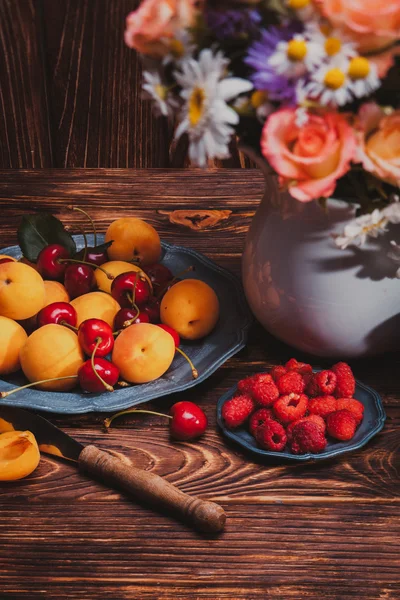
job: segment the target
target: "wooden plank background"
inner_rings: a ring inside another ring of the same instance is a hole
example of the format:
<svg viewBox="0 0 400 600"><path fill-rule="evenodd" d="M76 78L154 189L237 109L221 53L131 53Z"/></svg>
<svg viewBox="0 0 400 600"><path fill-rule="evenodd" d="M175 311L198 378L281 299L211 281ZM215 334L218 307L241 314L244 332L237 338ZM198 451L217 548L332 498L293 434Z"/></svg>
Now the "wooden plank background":
<svg viewBox="0 0 400 600"><path fill-rule="evenodd" d="M0 168L86 167L125 168L154 168L188 166L185 143L172 144L173 132L169 131L165 120L153 117L149 101L142 100L140 60L135 52L125 46L123 39L126 15L138 5L138 0L0 0ZM215 161L216 166L240 167L251 165L232 145L232 158L223 162Z"/></svg>

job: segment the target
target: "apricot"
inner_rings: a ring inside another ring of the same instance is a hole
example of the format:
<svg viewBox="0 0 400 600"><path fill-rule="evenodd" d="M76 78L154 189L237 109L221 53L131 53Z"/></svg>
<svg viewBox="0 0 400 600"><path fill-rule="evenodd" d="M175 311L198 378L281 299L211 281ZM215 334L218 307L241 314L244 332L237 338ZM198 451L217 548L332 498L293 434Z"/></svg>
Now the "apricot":
<svg viewBox="0 0 400 600"><path fill-rule="evenodd" d="M25 477L31 474L38 466L40 459L40 452L34 435L29 431L12 431L0 434L0 481L14 481Z"/></svg>
<svg viewBox="0 0 400 600"><path fill-rule="evenodd" d="M182 338L193 340L202 338L210 333L217 323L219 316L219 303L217 295L211 287L203 281L195 279L185 279L172 286L167 292L163 298L161 304L160 314L162 322L176 330Z"/></svg>
<svg viewBox="0 0 400 600"><path fill-rule="evenodd" d="M29 266L35 270L39 273L39 270L36 264L30 261L26 258L25 257L21 257L18 261Z"/></svg>
<svg viewBox="0 0 400 600"><path fill-rule="evenodd" d="M112 274L114 278L121 274L126 272L133 271L137 272L140 271L142 275L146 280L150 287L151 292L152 290L152 285L150 280L146 274L136 265L123 261L110 261L103 264L102 267L107 273ZM108 279L105 273L99 269L96 269L95 273L95 277L97 285L99 289L110 294L111 290L112 280Z"/></svg>
<svg viewBox="0 0 400 600"><path fill-rule="evenodd" d="M45 296L45 287L42 277L32 268L20 262L9 262L0 264L0 315L17 320L22 320L27 319L34 315L44 306Z"/></svg>
<svg viewBox="0 0 400 600"><path fill-rule="evenodd" d="M121 332L115 341L112 357L112 361L120 370L121 377L127 381L134 383L145 383L161 377L169 368L173 360L175 353L175 344L171 335L161 328L149 323L133 324Z"/></svg>
<svg viewBox="0 0 400 600"><path fill-rule="evenodd" d="M111 295L101 292L90 292L90 293L80 296L71 301L71 304L77 312L77 326L87 319L96 318L106 321L112 328L115 315L120 310L120 306L116 300Z"/></svg>
<svg viewBox="0 0 400 600"><path fill-rule="evenodd" d="M78 370L85 360L76 333L61 325L49 324L38 329L29 336L20 353L20 360L22 369L27 379L32 382L60 377L77 375ZM77 383L77 379L66 379L37 385L38 389L54 391L66 391L72 389Z"/></svg>
<svg viewBox="0 0 400 600"><path fill-rule="evenodd" d="M107 251L109 256L112 260L119 260L128 261L134 259L138 259L141 265L145 266L159 261L161 256L161 247L160 238L157 232L152 225L138 218L132 217L127 217L118 219L110 224L105 236L105 242L114 241Z"/></svg>
<svg viewBox="0 0 400 600"><path fill-rule="evenodd" d="M44 280L45 292L45 302L44 307L55 302L69 302L70 298L68 293L64 285L57 281L48 280Z"/></svg>
<svg viewBox="0 0 400 600"><path fill-rule="evenodd" d="M20 365L19 354L28 337L23 327L13 320L6 317L0 316L0 375L12 373L20 369Z"/></svg>

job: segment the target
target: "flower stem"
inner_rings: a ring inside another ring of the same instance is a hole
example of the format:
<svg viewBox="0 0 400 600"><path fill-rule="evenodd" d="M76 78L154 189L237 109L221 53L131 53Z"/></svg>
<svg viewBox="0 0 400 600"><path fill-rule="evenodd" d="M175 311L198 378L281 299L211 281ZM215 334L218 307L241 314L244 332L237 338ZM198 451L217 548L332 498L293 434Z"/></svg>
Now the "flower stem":
<svg viewBox="0 0 400 600"><path fill-rule="evenodd" d="M123 411L122 411L115 414L111 417L106 418L104 421L104 427L108 430L114 420L115 419L121 416L129 414L138 413L149 414L166 418L170 419L174 418L172 416L162 413L158 413L158 412L140 409L131 409Z"/></svg>
<svg viewBox="0 0 400 600"><path fill-rule="evenodd" d="M0 392L0 398L2 399L7 397L15 393L24 389L28 388L41 384L49 382L64 380L69 379L77 379L77 375L72 375L68 376L64 376L56 378L46 379L33 382L30 383L20 387L12 389L12 390L4 392L4 391Z"/></svg>
<svg viewBox="0 0 400 600"><path fill-rule="evenodd" d="M100 381L103 385L107 391L112 392L114 391L114 388L105 381L96 370L94 361L95 355L99 345L102 341L102 340L99 336L96 340L96 344L93 350L91 357L91 364L93 371L95 375Z"/></svg>

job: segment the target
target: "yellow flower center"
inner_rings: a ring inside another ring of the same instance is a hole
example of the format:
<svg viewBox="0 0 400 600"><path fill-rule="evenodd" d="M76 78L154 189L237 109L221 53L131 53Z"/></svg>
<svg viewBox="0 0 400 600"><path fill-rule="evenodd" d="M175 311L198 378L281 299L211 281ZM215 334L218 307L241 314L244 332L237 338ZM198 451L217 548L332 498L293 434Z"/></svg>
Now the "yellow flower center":
<svg viewBox="0 0 400 600"><path fill-rule="evenodd" d="M288 42L287 50L287 54L288 58L292 61L299 61L303 60L307 53L307 46L305 42L306 41L294 39Z"/></svg>
<svg viewBox="0 0 400 600"><path fill-rule="evenodd" d="M310 4L310 0L289 0L288 4L291 9L296 10L300 10L304 8Z"/></svg>
<svg viewBox="0 0 400 600"><path fill-rule="evenodd" d="M326 53L329 55L327 56L332 56L336 54L340 51L342 45L341 40L335 37L328 37L326 40L324 45Z"/></svg>
<svg viewBox="0 0 400 600"><path fill-rule="evenodd" d="M203 114L206 95L202 88L196 87L193 91L189 99L189 107L188 111L189 119L191 126L196 126L200 120Z"/></svg>
<svg viewBox="0 0 400 600"><path fill-rule="evenodd" d="M335 90L341 88L345 81L345 74L338 68L332 68L326 72L324 79L325 86L331 89Z"/></svg>
<svg viewBox="0 0 400 600"><path fill-rule="evenodd" d="M368 76L370 69L370 62L365 58L360 56L352 59L350 63L348 71L348 75L353 79L362 79Z"/></svg>
<svg viewBox="0 0 400 600"><path fill-rule="evenodd" d="M155 92L159 97L160 99L165 100L167 97L167 88L164 86L160 84L156 84L154 88Z"/></svg>
<svg viewBox="0 0 400 600"><path fill-rule="evenodd" d="M183 44L180 40L174 39L170 41L170 45L169 46L171 54L176 58L182 58L185 52L185 49Z"/></svg>
<svg viewBox="0 0 400 600"><path fill-rule="evenodd" d="M268 94L264 91L256 90L251 96L251 105L256 109L263 105L267 101L268 97Z"/></svg>

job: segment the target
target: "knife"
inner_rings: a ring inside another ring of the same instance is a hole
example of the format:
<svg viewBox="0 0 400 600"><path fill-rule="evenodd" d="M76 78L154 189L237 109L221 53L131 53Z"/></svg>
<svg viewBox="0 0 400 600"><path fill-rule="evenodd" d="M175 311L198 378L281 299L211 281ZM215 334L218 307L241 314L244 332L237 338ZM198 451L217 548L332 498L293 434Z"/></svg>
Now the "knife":
<svg viewBox="0 0 400 600"><path fill-rule="evenodd" d="M172 513L178 518L188 523L200 531L207 532L219 532L223 530L227 518L222 507L215 503L203 500L185 493L158 475L126 464L120 459L92 445L84 446L59 429L43 417L19 408L2 405L0 409L0 433L15 430L23 431L28 430L32 432L36 439L41 452L76 463L80 471L102 482L123 490L144 504L148 503L155 507Z"/></svg>

